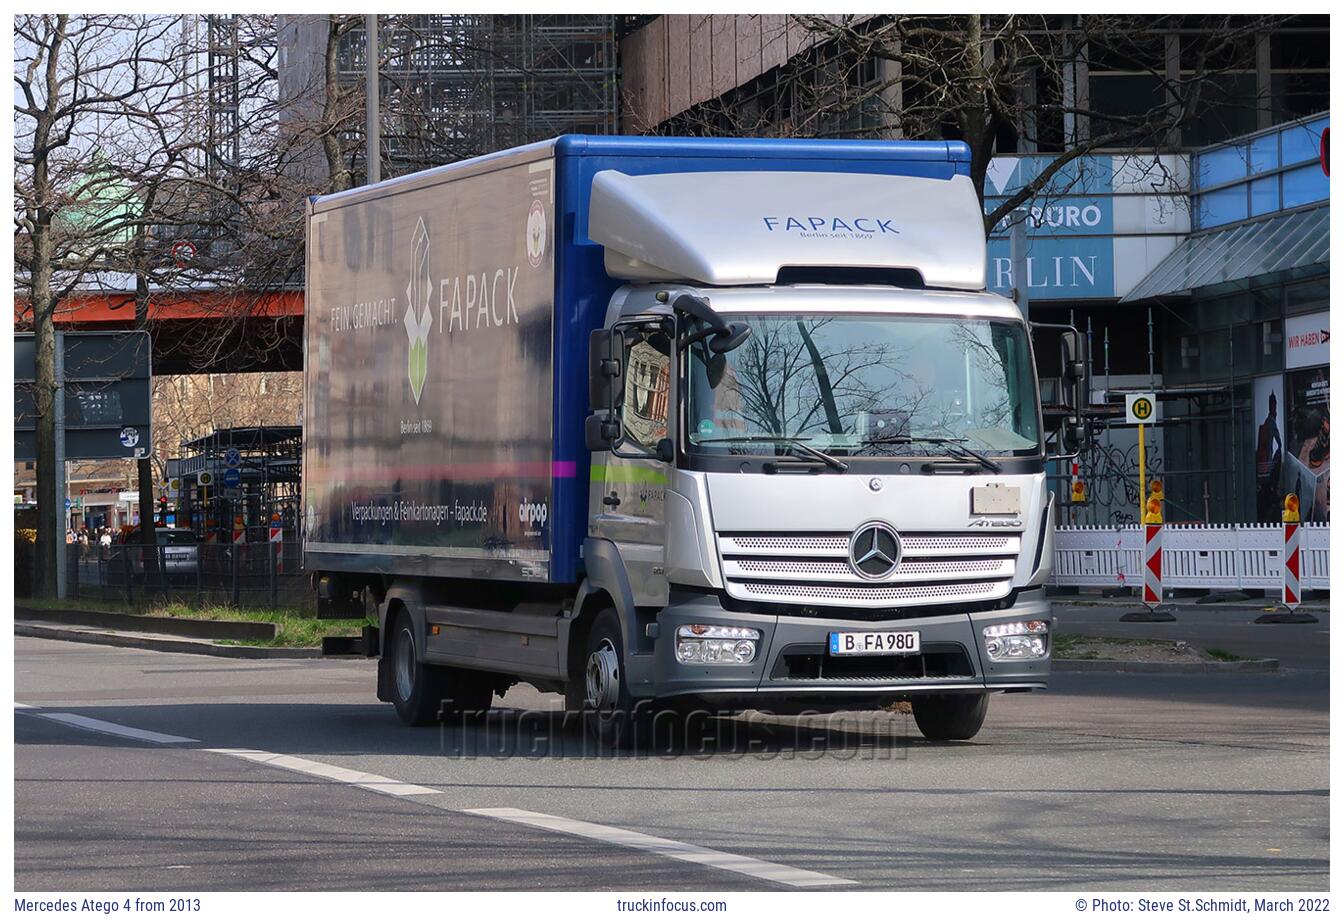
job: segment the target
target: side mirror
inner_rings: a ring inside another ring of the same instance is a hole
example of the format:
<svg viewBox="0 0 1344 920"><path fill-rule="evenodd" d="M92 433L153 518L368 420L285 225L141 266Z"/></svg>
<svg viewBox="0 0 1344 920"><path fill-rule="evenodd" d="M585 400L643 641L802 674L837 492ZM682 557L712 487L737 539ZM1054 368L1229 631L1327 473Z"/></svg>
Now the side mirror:
<svg viewBox="0 0 1344 920"><path fill-rule="evenodd" d="M622 428L619 419L615 414L604 411L598 411L588 416L585 422L585 443L588 451L611 451L622 436Z"/></svg>
<svg viewBox="0 0 1344 920"><path fill-rule="evenodd" d="M751 328L748 324L734 322L729 325L726 330L716 333L710 337L708 344L711 351L719 355L732 351L745 342L752 332Z"/></svg>
<svg viewBox="0 0 1344 920"><path fill-rule="evenodd" d="M623 375L622 360L623 350L619 348L617 334L610 329L597 329L590 334L589 375L589 401L591 411L614 414L616 396L622 389L619 384Z"/></svg>
<svg viewBox="0 0 1344 920"><path fill-rule="evenodd" d="M1066 400L1072 396L1072 406L1080 407L1086 402L1086 367L1082 357L1082 337L1076 329L1068 328L1061 333L1061 367L1064 381L1072 392L1064 394Z"/></svg>

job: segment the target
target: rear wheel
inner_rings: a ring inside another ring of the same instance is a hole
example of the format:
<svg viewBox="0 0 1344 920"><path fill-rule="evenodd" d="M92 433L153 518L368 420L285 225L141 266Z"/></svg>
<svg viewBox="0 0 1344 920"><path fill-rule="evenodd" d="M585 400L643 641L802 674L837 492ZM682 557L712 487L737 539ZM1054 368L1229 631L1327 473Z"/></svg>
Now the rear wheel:
<svg viewBox="0 0 1344 920"><path fill-rule="evenodd" d="M916 723L925 738L932 741L970 740L979 732L987 715L988 693L968 693L962 694L916 696L911 699L912 712Z"/></svg>
<svg viewBox="0 0 1344 920"><path fill-rule="evenodd" d="M486 676L461 669L427 664L420 660L419 645L411 617L403 610L395 618L386 652L390 657L392 701L399 717L408 725L434 724L449 716L487 711L492 702L493 689Z"/></svg>

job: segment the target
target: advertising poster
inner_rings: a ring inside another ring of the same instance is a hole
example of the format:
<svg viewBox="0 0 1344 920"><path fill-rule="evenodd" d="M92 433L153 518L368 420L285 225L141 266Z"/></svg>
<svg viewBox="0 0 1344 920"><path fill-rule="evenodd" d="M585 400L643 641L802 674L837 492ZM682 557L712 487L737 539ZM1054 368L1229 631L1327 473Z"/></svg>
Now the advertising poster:
<svg viewBox="0 0 1344 920"><path fill-rule="evenodd" d="M1256 522L1277 524L1281 519L1281 503L1280 490L1283 474L1284 429L1283 422L1283 376L1276 375L1257 378L1253 385L1253 419L1255 427L1254 443L1255 449L1254 463L1256 491Z"/></svg>
<svg viewBox="0 0 1344 920"><path fill-rule="evenodd" d="M308 383L304 468L306 552L334 567L358 552L385 570L419 574L545 579L548 575L551 462L553 243L548 239L553 205L550 162L519 164L345 204L338 198L314 213L309 240L307 324Z"/></svg>
<svg viewBox="0 0 1344 920"><path fill-rule="evenodd" d="M1287 418L1284 490L1298 493L1301 504L1301 513L1303 522L1329 522L1329 426L1329 367L1320 367L1290 371L1286 376Z"/></svg>

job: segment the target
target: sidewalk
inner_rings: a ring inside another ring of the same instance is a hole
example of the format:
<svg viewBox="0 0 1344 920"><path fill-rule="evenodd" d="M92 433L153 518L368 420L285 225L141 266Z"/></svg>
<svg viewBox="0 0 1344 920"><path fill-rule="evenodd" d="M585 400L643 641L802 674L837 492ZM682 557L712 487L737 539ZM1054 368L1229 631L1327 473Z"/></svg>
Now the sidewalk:
<svg viewBox="0 0 1344 920"><path fill-rule="evenodd" d="M1276 603L1273 598L1214 604L1196 604L1194 598L1178 598L1166 603L1176 621L1163 623L1121 622L1123 613L1145 609L1137 598L1104 599L1093 596L1052 598L1059 633L1099 637L1136 638L1186 641L1204 648L1220 649L1242 657L1279 659L1283 668L1328 671L1330 616L1328 603L1303 604L1299 609L1316 617L1320 622L1312 624L1256 624L1255 619Z"/></svg>

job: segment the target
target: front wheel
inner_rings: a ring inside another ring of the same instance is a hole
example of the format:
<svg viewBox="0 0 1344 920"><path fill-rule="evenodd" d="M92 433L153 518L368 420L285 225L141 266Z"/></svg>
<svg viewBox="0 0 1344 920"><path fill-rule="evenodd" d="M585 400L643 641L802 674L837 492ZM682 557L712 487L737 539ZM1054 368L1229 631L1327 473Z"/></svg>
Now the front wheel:
<svg viewBox="0 0 1344 920"><path fill-rule="evenodd" d="M969 740L979 732L987 715L988 693L967 693L943 695L914 696L911 701L913 716L918 727L925 738L931 741L946 741Z"/></svg>
<svg viewBox="0 0 1344 920"><path fill-rule="evenodd" d="M608 608L597 615L588 633L581 673L574 675L572 701L578 704L585 732L604 749L631 748L647 738L652 720L653 701L636 701L631 697L626 676L623 646L619 620L615 611Z"/></svg>

